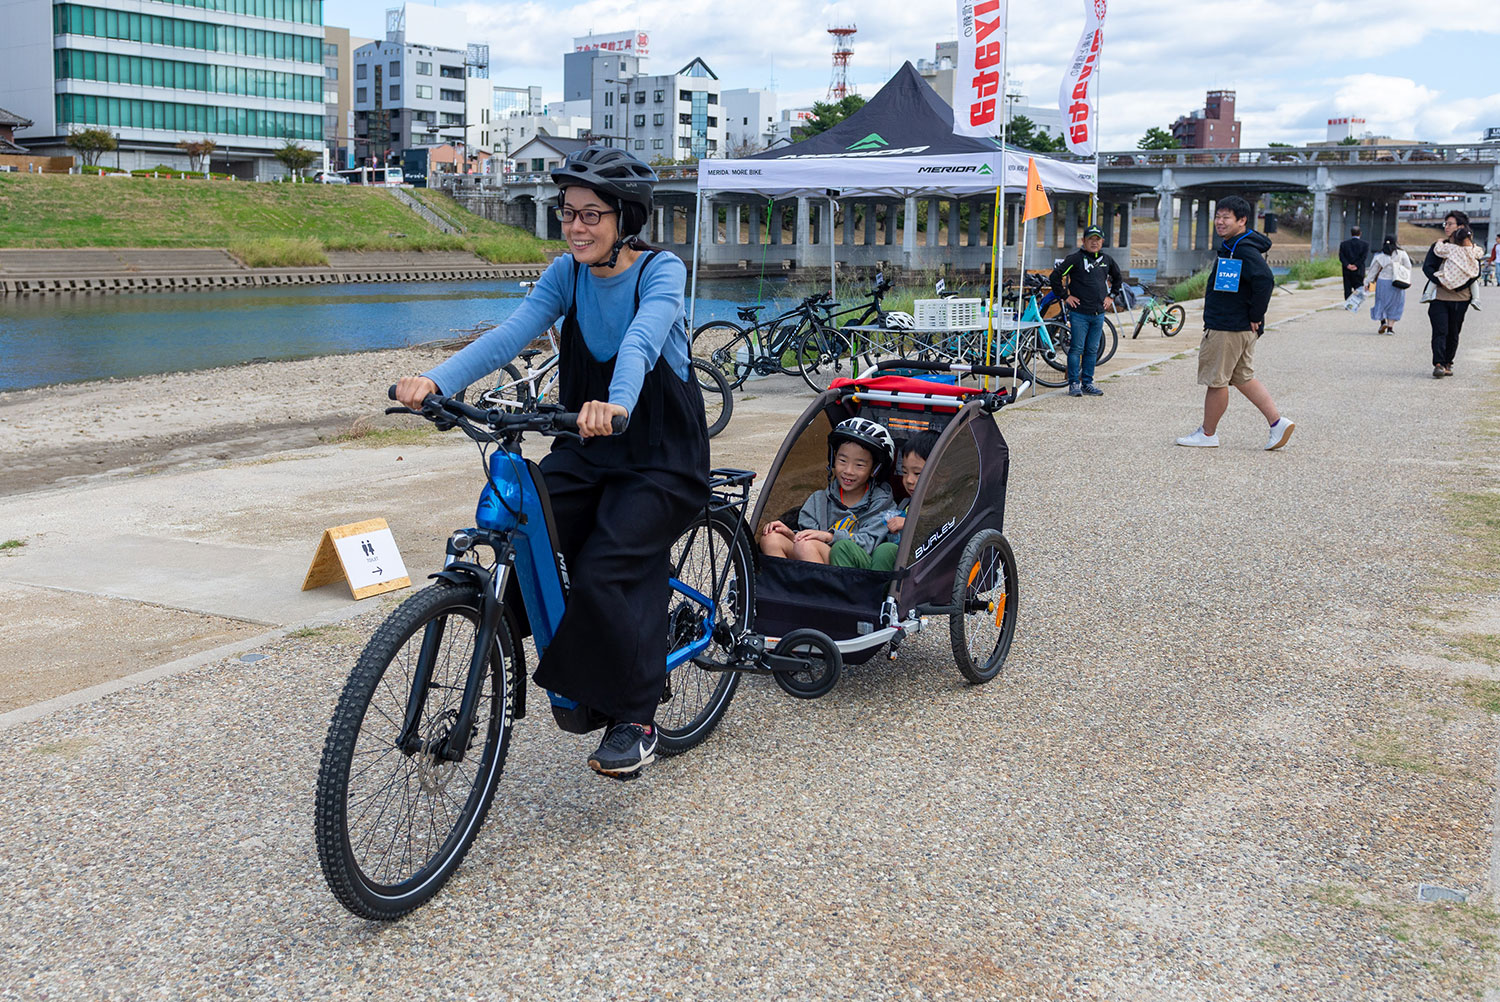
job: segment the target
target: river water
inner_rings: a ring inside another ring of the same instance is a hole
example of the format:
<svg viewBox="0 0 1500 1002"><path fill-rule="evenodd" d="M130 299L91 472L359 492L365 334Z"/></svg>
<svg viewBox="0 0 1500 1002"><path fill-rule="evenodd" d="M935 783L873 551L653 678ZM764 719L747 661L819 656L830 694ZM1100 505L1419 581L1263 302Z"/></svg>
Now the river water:
<svg viewBox="0 0 1500 1002"><path fill-rule="evenodd" d="M0 391L66 382L125 377L216 367L251 361L288 359L405 346L454 336L454 332L508 317L526 292L518 281L477 282L333 284L187 293L124 294L63 297L7 297L0 300ZM760 301L787 309L813 288L791 287L779 275L776 280L699 281L695 322L733 317L736 304Z"/></svg>

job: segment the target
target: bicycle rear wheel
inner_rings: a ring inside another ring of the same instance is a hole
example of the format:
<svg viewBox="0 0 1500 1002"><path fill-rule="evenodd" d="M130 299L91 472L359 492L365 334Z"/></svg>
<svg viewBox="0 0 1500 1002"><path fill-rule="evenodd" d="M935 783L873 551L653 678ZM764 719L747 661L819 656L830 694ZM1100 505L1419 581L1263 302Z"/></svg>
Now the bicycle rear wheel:
<svg viewBox="0 0 1500 1002"><path fill-rule="evenodd" d="M814 330L805 335L796 350L799 373L807 385L815 391L826 390L835 379L853 377L857 361L850 355L848 341L836 331L827 328Z"/></svg>
<svg viewBox="0 0 1500 1002"><path fill-rule="evenodd" d="M714 437L727 427L733 412L733 394L728 381L720 369L700 359L690 358L690 366L696 378L705 406L705 413L709 438Z"/></svg>
<svg viewBox="0 0 1500 1002"><path fill-rule="evenodd" d="M1051 354L1044 353L1044 359L1051 368L1058 371L1066 372L1067 366L1067 357L1070 350L1071 340L1071 327L1067 322L1059 318L1053 318L1046 322L1048 336L1053 346L1053 350Z"/></svg>
<svg viewBox="0 0 1500 1002"><path fill-rule="evenodd" d="M490 651L465 755L460 762L437 757L457 719L479 629L481 596L473 586L444 583L429 586L402 603L375 632L352 671L335 710L324 746L316 790L315 839L324 876L335 897L356 916L387 921L407 914L435 895L460 864L484 820L502 771L513 724L515 689L525 672L513 652L509 623L503 621ZM416 695L421 707L414 736L418 746L409 752L398 745L424 653L429 673L424 690Z"/></svg>
<svg viewBox="0 0 1500 1002"><path fill-rule="evenodd" d="M507 363L499 370L496 384L481 394L478 403L483 406L493 407L511 411L523 411L531 409L534 403L531 384L523 380L521 373L514 364Z"/></svg>
<svg viewBox="0 0 1500 1002"><path fill-rule="evenodd" d="M1109 361L1117 351L1119 342L1119 334L1110 318L1104 317L1103 328L1096 365L1101 365Z"/></svg>
<svg viewBox="0 0 1500 1002"><path fill-rule="evenodd" d="M705 625L710 625L712 640L700 656L722 663L730 659L737 639L750 628L754 609L754 562L740 519L718 512L699 516L673 545L670 557L673 578L703 595L713 603L711 624L708 608L674 587L669 596L668 647L673 651L697 638ZM739 673L708 670L689 660L670 670L656 716L660 750L665 756L685 752L703 741L722 719L739 681Z"/></svg>
<svg viewBox="0 0 1500 1002"><path fill-rule="evenodd" d="M1182 330L1186 317L1185 308L1179 304L1173 304L1165 310L1161 326L1164 335L1169 337L1174 336Z"/></svg>
<svg viewBox="0 0 1500 1002"><path fill-rule="evenodd" d="M752 370L753 347L745 329L739 325L728 321L711 321L699 326L694 332L691 341L691 353L693 357L706 361L723 373L733 389L741 386Z"/></svg>
<svg viewBox="0 0 1500 1002"><path fill-rule="evenodd" d="M1023 330L1017 355L1017 363L1022 371L1022 378L1028 378L1038 385L1051 388L1064 386L1068 383L1065 368L1066 357L1064 356L1064 371L1060 374L1051 365L1039 343L1039 327L1031 327L1028 332ZM1050 324L1054 322L1048 322L1050 336ZM1039 364L1046 361L1047 365Z"/></svg>

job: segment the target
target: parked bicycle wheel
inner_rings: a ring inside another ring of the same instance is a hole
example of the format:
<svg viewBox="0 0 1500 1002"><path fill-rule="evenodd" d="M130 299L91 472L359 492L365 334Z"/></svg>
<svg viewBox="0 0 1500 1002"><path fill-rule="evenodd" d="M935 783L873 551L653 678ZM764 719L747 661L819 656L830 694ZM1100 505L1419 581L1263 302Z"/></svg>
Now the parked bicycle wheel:
<svg viewBox="0 0 1500 1002"><path fill-rule="evenodd" d="M701 325L694 331L691 342L691 353L693 357L707 361L724 374L732 389L738 389L753 370L753 346L745 329L731 321L711 321Z"/></svg>
<svg viewBox="0 0 1500 1002"><path fill-rule="evenodd" d="M1095 365L1101 365L1111 360L1118 348L1119 336L1117 329L1109 317L1105 317L1103 323L1103 330L1100 345L1100 351Z"/></svg>
<svg viewBox="0 0 1500 1002"><path fill-rule="evenodd" d="M529 410L533 405L532 388L529 382L524 381L520 372L514 364L507 363L498 372L496 384L481 394L478 403L482 406L499 408L514 411Z"/></svg>
<svg viewBox="0 0 1500 1002"><path fill-rule="evenodd" d="M1161 328L1164 335L1169 337L1174 336L1181 331L1185 323L1186 317L1185 308L1180 304L1172 304L1165 309Z"/></svg>
<svg viewBox="0 0 1500 1002"><path fill-rule="evenodd" d="M508 621L502 623L489 653L462 760L454 761L441 756L457 718L479 630L481 599L475 587L444 582L421 590L401 604L375 632L353 670L336 707L324 746L316 792L315 835L322 872L335 897L350 911L365 918L391 920L408 913L433 896L457 868L482 824L502 771L512 729L515 692L525 673L513 650Z"/></svg>
<svg viewBox="0 0 1500 1002"><path fill-rule="evenodd" d="M1048 334L1053 346L1053 353L1042 352L1044 359L1050 367L1058 371L1067 372L1067 358L1071 343L1071 325L1058 317L1047 321ZM1095 361L1096 366L1101 365L1110 360L1118 349L1119 337L1117 329L1109 318L1104 318L1099 351Z"/></svg>
<svg viewBox="0 0 1500 1002"><path fill-rule="evenodd" d="M828 388L834 380L856 375L857 361L850 355L848 342L842 335L830 329L816 329L805 335L795 351L798 362L798 370L805 383L814 390L820 392Z"/></svg>
<svg viewBox="0 0 1500 1002"><path fill-rule="evenodd" d="M727 426L733 413L733 395L729 382L721 370L707 362L697 358L690 358L690 364L705 402L705 412L709 438L715 437Z"/></svg>
<svg viewBox="0 0 1500 1002"><path fill-rule="evenodd" d="M1023 373L1022 378L1028 378L1038 385L1051 388L1060 387L1067 384L1065 351L1060 354L1062 372L1058 372L1057 362L1047 356L1046 350L1039 340L1040 327L1034 326L1022 330L1017 362ZM1049 339L1055 337L1053 325L1060 321L1050 321L1045 324ZM1052 353L1057 354L1056 341Z"/></svg>
<svg viewBox="0 0 1500 1002"><path fill-rule="evenodd" d="M710 661L727 662L739 636L751 628L754 609L754 561L739 520L721 512L698 518L673 544L670 561L673 578L714 602L713 640L702 655ZM687 751L708 737L726 710L740 679L739 673L708 670L689 660L669 672L655 723L660 735L659 749L665 756ZM674 588L669 597L668 649L677 649L699 635L707 614L702 605Z"/></svg>

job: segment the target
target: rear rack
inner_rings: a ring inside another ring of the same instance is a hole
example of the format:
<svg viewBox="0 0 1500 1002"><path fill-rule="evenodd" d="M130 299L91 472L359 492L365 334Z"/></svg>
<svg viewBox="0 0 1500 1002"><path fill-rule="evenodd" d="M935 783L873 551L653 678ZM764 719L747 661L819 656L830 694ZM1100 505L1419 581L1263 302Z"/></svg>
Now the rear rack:
<svg viewBox="0 0 1500 1002"><path fill-rule="evenodd" d="M709 509L714 512L735 509L743 519L747 508L750 495L750 487L757 474L753 471L731 468L715 468L710 471L709 487L710 491Z"/></svg>

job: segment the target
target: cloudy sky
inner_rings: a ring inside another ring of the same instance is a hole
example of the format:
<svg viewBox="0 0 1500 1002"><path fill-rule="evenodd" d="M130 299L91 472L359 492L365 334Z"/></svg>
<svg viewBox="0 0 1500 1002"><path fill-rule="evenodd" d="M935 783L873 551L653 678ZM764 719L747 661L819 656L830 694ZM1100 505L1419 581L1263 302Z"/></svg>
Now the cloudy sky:
<svg viewBox="0 0 1500 1002"><path fill-rule="evenodd" d="M1471 142L1500 120L1500 0L1445 0L1428 8L1403 0L1112 0L1105 31L1100 125L1105 149L1131 148L1149 126L1164 126L1202 104L1206 89L1235 89L1245 146L1324 139L1329 116L1362 116L1373 134L1436 142ZM756 0L751 4L702 0L440 1L439 6L464 11L479 40L491 44L492 78L513 85L541 84L548 100L561 97L563 55L575 35L640 28L651 35L650 72L668 72L700 55L729 87L775 87L785 108L824 98L830 79L831 24L857 24L850 78L858 92L870 97L904 60L932 59L935 42L956 38L956 3L925 0L864 0L829 4L805 0ZM1083 0L1012 0L1009 69L1034 105L1055 101L1063 68L1083 27ZM371 38L383 36L383 3L324 0L325 22Z"/></svg>

